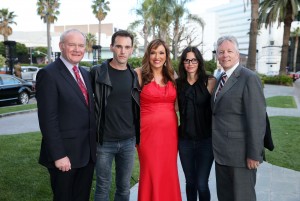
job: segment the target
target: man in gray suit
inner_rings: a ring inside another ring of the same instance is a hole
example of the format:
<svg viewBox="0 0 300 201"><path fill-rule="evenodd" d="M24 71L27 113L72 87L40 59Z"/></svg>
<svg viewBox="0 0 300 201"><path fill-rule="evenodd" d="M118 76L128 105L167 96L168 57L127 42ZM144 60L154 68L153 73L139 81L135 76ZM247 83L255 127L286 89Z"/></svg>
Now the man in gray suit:
<svg viewBox="0 0 300 201"><path fill-rule="evenodd" d="M217 57L220 64L223 68L225 72L221 75L212 98L212 111L213 115L212 128L212 137L215 162L217 189L217 193L219 201L256 201L255 187L257 166L263 161L263 142L266 126L266 107L261 80L255 73L239 64L239 52L238 43L235 37L231 36L223 36L218 39L217 44Z"/></svg>

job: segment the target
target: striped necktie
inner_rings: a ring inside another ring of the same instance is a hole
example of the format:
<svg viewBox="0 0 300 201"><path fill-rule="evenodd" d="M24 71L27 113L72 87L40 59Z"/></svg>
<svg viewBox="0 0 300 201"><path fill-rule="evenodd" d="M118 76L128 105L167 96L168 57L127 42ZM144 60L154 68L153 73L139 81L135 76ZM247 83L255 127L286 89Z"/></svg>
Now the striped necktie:
<svg viewBox="0 0 300 201"><path fill-rule="evenodd" d="M219 83L219 88L218 86L217 92L215 98L215 100L218 94L219 94L225 83L227 78L227 75L224 71L221 76L221 79Z"/></svg>
<svg viewBox="0 0 300 201"><path fill-rule="evenodd" d="M79 71L77 66L75 66L71 69L73 69L78 85L80 89L81 90L84 97L87 105L88 105L89 102L88 97L88 92L80 76Z"/></svg>

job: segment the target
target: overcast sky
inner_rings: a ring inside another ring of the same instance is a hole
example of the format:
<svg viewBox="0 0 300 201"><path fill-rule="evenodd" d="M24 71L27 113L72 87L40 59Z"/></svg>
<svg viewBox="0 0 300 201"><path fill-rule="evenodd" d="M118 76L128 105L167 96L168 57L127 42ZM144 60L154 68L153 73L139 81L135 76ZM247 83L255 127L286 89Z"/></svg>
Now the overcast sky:
<svg viewBox="0 0 300 201"><path fill-rule="evenodd" d="M13 25L12 27L14 31L46 31L46 26L37 14L37 5L36 7L37 0L0 0L0 9L4 8L8 8L10 12L14 12L14 14L18 16L14 19L18 26ZM92 13L91 6L93 0L60 0L60 5L59 9L60 13L57 20L54 25L96 24L98 21ZM133 10L141 0L109 0L110 4L109 6L111 10L108 14L106 18L102 23L113 23L116 28L126 29L130 22L135 21L135 16ZM209 8L229 2L229 0L211 0L207 1L199 0L195 0L190 2L187 7L191 13L198 14L204 11Z"/></svg>

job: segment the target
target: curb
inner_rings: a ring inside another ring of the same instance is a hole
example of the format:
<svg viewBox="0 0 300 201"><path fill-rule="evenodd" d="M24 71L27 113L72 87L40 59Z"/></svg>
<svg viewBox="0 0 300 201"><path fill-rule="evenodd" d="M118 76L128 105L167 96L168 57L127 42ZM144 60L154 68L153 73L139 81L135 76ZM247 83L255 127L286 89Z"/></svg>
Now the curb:
<svg viewBox="0 0 300 201"><path fill-rule="evenodd" d="M0 118L14 115L28 113L37 111L37 107L36 109L25 110L21 111L8 113L0 114Z"/></svg>

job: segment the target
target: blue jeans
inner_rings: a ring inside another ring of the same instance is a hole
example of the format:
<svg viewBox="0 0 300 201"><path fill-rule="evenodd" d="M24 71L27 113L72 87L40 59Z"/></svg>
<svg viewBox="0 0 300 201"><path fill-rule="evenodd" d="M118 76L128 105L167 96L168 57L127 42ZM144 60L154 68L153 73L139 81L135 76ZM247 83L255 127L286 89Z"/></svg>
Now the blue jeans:
<svg viewBox="0 0 300 201"><path fill-rule="evenodd" d="M135 153L135 144L136 142L135 137L129 139L117 141L109 142L103 142L103 146L98 142L97 149L96 176L95 201L109 201L109 197L111 182L112 174L112 167L113 159L115 159L116 180L116 184L115 201L128 201L130 194L130 180L134 163Z"/></svg>
<svg viewBox="0 0 300 201"><path fill-rule="evenodd" d="M214 158L212 148L212 142L211 138L198 141L182 139L179 139L179 154L181 162L185 176L186 182L186 193L188 201L197 201L197 193L199 196L199 201L210 201L210 192L208 182L209 176Z"/></svg>

